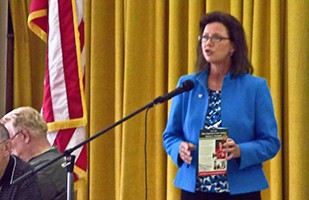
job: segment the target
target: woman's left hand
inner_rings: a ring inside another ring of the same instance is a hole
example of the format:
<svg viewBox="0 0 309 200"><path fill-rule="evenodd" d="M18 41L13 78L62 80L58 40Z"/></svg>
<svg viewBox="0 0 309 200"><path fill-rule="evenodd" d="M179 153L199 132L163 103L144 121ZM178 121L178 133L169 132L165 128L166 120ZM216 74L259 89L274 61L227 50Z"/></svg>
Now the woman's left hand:
<svg viewBox="0 0 309 200"><path fill-rule="evenodd" d="M233 139L229 138L228 138L226 142L223 145L224 149L222 150L228 153L226 159L227 160L229 160L233 158L239 158L240 156L240 151L239 147L235 142Z"/></svg>

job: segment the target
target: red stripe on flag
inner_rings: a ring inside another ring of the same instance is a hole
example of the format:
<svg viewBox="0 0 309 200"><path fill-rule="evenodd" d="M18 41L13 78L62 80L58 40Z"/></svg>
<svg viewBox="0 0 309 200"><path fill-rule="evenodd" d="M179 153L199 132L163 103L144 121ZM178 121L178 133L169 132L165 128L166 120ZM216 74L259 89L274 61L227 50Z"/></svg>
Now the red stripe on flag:
<svg viewBox="0 0 309 200"><path fill-rule="evenodd" d="M42 109L44 117L47 123L54 122L54 115L52 105L51 89L50 84L49 72L48 59L48 53L46 53L46 61L45 76L44 91L43 98L43 102Z"/></svg>
<svg viewBox="0 0 309 200"><path fill-rule="evenodd" d="M57 136L54 142L54 146L55 144L61 152L64 152L65 151L68 144L69 143L72 136L74 134L75 128L71 129L60 130L58 131Z"/></svg>
<svg viewBox="0 0 309 200"><path fill-rule="evenodd" d="M87 151L86 147L88 145L86 145L84 146L83 147L83 148L78 159L77 158L76 165L78 166L85 171L87 170L87 159L84 158L87 158L87 153L86 149Z"/></svg>
<svg viewBox="0 0 309 200"><path fill-rule="evenodd" d="M83 116L82 103L80 93L81 93L79 84L78 65L77 58L75 41L76 37L75 36L74 27L73 12L71 3L67 3L66 4L67 0L62 0L59 6L59 11L60 27L62 47L63 60L66 89L68 104L69 114L70 118L79 118Z"/></svg>

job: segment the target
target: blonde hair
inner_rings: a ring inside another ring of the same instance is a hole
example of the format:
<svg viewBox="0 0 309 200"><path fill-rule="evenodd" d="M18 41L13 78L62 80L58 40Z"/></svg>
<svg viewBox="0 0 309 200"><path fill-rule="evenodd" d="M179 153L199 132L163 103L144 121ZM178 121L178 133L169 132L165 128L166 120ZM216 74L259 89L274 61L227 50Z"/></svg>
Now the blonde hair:
<svg viewBox="0 0 309 200"><path fill-rule="evenodd" d="M26 128L32 130L33 133L38 135L46 136L47 130L47 126L46 122L38 111L31 107L19 107L6 114L1 120L4 124L7 122L12 120L12 125L13 123L14 128L18 129L19 128Z"/></svg>

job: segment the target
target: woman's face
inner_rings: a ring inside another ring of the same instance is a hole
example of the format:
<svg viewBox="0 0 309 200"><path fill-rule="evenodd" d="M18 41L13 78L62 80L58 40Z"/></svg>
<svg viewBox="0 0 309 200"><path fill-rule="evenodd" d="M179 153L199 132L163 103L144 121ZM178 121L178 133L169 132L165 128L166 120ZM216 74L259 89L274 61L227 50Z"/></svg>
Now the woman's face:
<svg viewBox="0 0 309 200"><path fill-rule="evenodd" d="M222 24L218 22L214 22L206 25L204 29L201 42L201 46L203 54L203 55L208 63L215 64L230 64L231 60L231 55L233 54L234 50L233 44L228 38L228 32L226 27Z"/></svg>

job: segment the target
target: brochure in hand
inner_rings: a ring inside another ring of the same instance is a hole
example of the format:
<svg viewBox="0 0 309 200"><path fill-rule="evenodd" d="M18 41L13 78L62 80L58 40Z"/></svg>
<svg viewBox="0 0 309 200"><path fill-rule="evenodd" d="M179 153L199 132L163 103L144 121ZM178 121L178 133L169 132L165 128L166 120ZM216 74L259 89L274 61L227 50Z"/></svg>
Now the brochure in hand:
<svg viewBox="0 0 309 200"><path fill-rule="evenodd" d="M226 156L226 152L223 152L223 145L226 141L228 137L228 128L215 128L211 129L205 129L200 131L199 148L199 153L198 172L198 176L205 176L222 174L226 174L227 172L227 161L225 160Z"/></svg>

